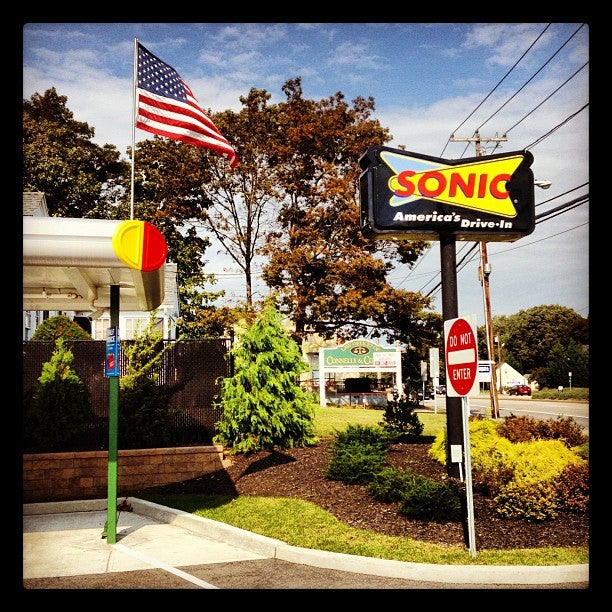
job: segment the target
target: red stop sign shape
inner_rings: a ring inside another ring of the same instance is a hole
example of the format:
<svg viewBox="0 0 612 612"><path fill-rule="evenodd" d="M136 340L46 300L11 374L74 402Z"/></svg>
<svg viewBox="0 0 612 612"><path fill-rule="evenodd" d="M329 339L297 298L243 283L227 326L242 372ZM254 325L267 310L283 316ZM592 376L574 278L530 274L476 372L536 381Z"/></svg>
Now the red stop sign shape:
<svg viewBox="0 0 612 612"><path fill-rule="evenodd" d="M464 396L468 395L476 379L477 367L477 352L476 335L473 328L467 320L459 318L451 322L446 335L445 353L447 377L447 383L458 396Z"/></svg>

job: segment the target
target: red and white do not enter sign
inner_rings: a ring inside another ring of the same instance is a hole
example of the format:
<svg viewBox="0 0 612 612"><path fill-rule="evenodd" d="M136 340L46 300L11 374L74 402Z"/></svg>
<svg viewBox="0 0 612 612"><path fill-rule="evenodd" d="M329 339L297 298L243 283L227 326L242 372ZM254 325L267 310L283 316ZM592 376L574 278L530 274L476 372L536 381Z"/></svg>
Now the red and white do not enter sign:
<svg viewBox="0 0 612 612"><path fill-rule="evenodd" d="M476 382L478 357L477 350L477 337L475 325L465 318L449 319L444 322L445 340L445 353L447 388L447 394L451 396L467 396Z"/></svg>

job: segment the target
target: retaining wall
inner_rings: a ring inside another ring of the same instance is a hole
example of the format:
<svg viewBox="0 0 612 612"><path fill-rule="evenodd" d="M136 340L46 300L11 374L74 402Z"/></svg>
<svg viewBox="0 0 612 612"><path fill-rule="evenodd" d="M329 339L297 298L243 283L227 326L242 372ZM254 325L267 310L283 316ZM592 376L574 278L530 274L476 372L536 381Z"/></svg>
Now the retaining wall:
<svg viewBox="0 0 612 612"><path fill-rule="evenodd" d="M75 452L32 454L23 454L23 503L103 498L108 495L108 451L91 451L87 452ZM119 450L117 462L117 496L128 496L139 490L191 479L223 468L223 447L219 445L187 447Z"/></svg>

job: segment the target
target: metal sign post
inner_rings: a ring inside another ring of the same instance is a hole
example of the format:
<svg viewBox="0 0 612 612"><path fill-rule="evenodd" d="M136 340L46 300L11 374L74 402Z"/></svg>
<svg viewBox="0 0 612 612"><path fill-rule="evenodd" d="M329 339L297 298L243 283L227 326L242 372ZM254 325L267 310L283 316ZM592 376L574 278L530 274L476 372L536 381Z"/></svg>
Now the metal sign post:
<svg viewBox="0 0 612 612"><path fill-rule="evenodd" d="M464 454L465 472L466 494L467 508L468 530L468 539L470 555L475 558L476 554L474 516L471 459L469 428L469 398L465 395L462 399L463 424L464 438Z"/></svg>
<svg viewBox="0 0 612 612"><path fill-rule="evenodd" d="M478 359L476 326L475 322L476 316L452 319L444 321L446 365L447 395L461 398L463 441L463 460L465 475L468 528L468 541L470 553L473 558L476 554L475 541L472 478L469 427L469 395L477 384L477 367Z"/></svg>

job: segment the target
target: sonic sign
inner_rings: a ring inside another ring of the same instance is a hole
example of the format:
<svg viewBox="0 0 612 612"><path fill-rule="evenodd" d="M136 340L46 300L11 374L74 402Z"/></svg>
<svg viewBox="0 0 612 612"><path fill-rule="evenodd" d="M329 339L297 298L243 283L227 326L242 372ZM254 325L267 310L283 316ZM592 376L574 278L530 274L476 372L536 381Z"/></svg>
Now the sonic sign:
<svg viewBox="0 0 612 612"><path fill-rule="evenodd" d="M523 151L457 160L447 160L379 146L369 148L359 161L363 171L360 177L361 231L365 237L376 239L436 240L441 234L454 236L459 240L482 241L514 241L533 232L535 226L534 199L533 155L527 151Z"/></svg>

